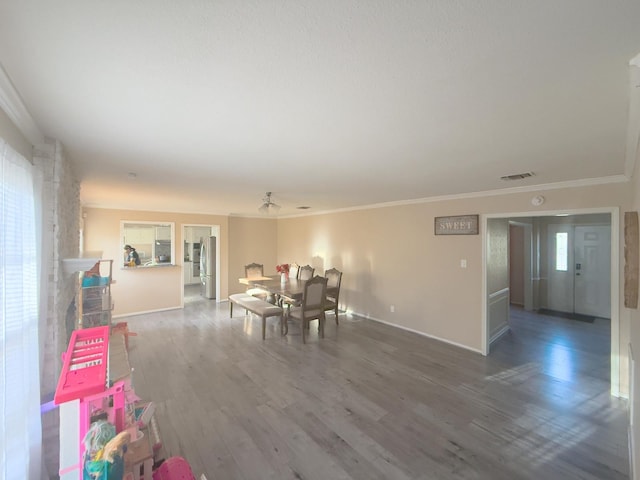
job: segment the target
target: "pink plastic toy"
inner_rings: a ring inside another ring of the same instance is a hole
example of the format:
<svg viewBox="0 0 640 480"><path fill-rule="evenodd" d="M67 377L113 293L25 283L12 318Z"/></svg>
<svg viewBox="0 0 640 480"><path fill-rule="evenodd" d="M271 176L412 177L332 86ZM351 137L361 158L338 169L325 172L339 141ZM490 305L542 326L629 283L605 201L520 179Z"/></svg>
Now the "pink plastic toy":
<svg viewBox="0 0 640 480"><path fill-rule="evenodd" d="M189 463L183 457L170 457L161 464L153 473L153 480L196 480Z"/></svg>

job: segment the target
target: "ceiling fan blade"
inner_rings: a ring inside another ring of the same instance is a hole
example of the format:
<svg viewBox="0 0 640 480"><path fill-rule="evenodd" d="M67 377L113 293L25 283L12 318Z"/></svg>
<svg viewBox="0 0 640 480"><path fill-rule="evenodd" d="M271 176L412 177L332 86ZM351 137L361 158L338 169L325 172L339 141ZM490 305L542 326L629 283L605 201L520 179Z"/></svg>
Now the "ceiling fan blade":
<svg viewBox="0 0 640 480"><path fill-rule="evenodd" d="M266 192L266 195L263 199L263 204L258 208L259 212L266 214L274 213L280 210L280 206L271 201L271 196L272 192Z"/></svg>

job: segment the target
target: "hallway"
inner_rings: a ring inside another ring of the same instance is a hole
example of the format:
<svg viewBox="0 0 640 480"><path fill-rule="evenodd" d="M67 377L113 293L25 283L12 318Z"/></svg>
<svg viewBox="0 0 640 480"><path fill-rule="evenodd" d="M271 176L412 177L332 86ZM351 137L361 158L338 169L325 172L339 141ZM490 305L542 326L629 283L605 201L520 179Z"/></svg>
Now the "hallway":
<svg viewBox="0 0 640 480"><path fill-rule="evenodd" d="M591 318L592 322L584 321L546 314L538 314L526 311L521 308L512 306L510 310L510 321L511 329L492 349L490 355L493 359L523 364L536 363L543 373L559 380L571 382L596 382L610 384L610 319Z"/></svg>

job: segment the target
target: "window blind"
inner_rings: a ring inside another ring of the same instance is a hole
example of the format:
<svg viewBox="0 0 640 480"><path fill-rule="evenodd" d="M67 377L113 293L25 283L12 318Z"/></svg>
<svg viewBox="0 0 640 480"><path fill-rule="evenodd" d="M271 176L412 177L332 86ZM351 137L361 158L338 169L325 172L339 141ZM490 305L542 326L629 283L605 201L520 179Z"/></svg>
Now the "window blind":
<svg viewBox="0 0 640 480"><path fill-rule="evenodd" d="M4 140L0 139L0 244L0 479L41 479L41 461L40 378L38 342L38 273L33 167L27 160L12 149Z"/></svg>

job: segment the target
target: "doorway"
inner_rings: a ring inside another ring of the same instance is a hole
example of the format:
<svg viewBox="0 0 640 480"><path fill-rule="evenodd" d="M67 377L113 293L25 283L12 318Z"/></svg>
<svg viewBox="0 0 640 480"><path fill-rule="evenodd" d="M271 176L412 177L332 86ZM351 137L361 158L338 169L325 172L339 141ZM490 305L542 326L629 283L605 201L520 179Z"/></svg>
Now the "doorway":
<svg viewBox="0 0 640 480"><path fill-rule="evenodd" d="M526 247L531 254L530 263L531 271L523 286L524 291L532 300L531 309L528 304L523 310L535 312L542 308L547 308L605 319L610 326L610 371L611 395L619 396L619 304L610 300L618 298L619 284L618 278L619 264L619 213L617 208L597 210L562 212L534 212L521 214L487 215L483 220L486 233L483 237L483 340L483 354L488 355L491 349L492 337L496 324L503 322L505 308L497 309L491 304L498 291L509 290L510 252L504 247L501 252L496 247L495 237L503 234L506 222L527 225L532 229L530 246ZM559 272L567 272L562 290L556 283L556 266ZM555 233L566 233L566 253L561 252L565 239L564 234L557 237L563 244L558 247ZM496 274L496 265L504 265L505 275ZM495 278L506 278L504 285L496 283ZM506 257L502 262L495 260L500 254ZM587 268L600 273L585 274ZM556 304L556 300L564 301L564 305ZM509 330L507 313L507 325L503 330ZM552 225L562 225L561 229ZM492 225L496 233L492 234Z"/></svg>
<svg viewBox="0 0 640 480"><path fill-rule="evenodd" d="M216 225L190 224L183 224L183 243L182 247L183 257L183 295L182 302L183 306L190 304L211 301L211 294L203 292L203 286L201 256L202 247L205 243L207 238L212 236L219 240L220 227ZM215 251L211 253L215 259L215 267L214 271L209 273L215 275L215 293L214 297L217 303L220 297L220 241L215 241L216 246Z"/></svg>

